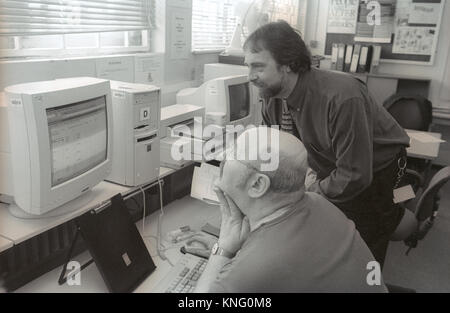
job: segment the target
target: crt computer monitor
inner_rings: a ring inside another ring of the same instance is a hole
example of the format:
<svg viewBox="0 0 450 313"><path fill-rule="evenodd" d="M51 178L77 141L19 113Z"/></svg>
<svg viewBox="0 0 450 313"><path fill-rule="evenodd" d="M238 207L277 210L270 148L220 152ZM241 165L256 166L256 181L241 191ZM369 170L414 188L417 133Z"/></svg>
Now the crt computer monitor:
<svg viewBox="0 0 450 313"><path fill-rule="evenodd" d="M224 125L243 125L244 127L254 123L254 112L255 108L253 90L250 85L247 75L237 75L212 79L204 83L199 88L190 88L182 90L177 94L177 104L189 104L201 106L205 108L205 115L208 120L208 113L224 113Z"/></svg>
<svg viewBox="0 0 450 313"><path fill-rule="evenodd" d="M8 172L11 177L3 175L0 187L1 200L10 199L22 210L31 215L41 215L61 206L74 199L85 194L108 176L111 170L112 114L110 87L109 81L95 78L79 77L21 84L5 88L5 103L0 109L0 113L8 123L7 131L9 135L6 140L4 135L0 147L0 172L7 173L7 168L12 168Z"/></svg>

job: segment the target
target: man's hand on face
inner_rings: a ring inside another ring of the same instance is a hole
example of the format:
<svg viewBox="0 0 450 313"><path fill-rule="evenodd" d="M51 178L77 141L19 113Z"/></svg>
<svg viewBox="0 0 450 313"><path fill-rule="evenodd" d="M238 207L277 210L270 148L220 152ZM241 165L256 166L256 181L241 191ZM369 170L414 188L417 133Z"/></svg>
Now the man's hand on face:
<svg viewBox="0 0 450 313"><path fill-rule="evenodd" d="M220 247L231 253L235 254L242 246L250 231L250 224L247 216L244 216L232 199L216 186L214 190L215 191L221 204L220 206L222 215L220 234L218 243Z"/></svg>

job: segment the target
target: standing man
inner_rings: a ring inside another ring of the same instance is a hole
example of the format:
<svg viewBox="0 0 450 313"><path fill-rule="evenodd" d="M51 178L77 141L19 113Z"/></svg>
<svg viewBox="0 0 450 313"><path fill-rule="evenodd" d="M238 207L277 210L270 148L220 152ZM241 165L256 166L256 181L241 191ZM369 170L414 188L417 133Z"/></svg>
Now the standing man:
<svg viewBox="0 0 450 313"><path fill-rule="evenodd" d="M280 125L280 129L296 136L301 140L307 149L309 166L317 173L317 179L308 189L324 196L342 210L354 223L379 263L383 265L389 239L405 212L398 205L393 204L393 191L400 163L405 161L405 147L409 145L409 138L406 133L383 107L375 102L362 82L348 74L311 68L310 54L299 34L287 22L281 21L262 26L249 36L244 45L245 61L249 69L249 80L258 87L264 100L262 111L263 120L266 125Z"/></svg>

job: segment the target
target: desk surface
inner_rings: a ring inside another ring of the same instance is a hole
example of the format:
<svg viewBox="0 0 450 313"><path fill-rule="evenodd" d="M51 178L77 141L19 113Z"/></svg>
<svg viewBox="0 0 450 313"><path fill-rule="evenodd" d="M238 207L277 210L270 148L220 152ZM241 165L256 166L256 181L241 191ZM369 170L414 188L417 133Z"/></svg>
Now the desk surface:
<svg viewBox="0 0 450 313"><path fill-rule="evenodd" d="M407 156L431 160L436 158L439 154L440 142L425 143L415 139L411 137L410 146L407 150ZM409 135L412 133L426 133L440 139L442 135L439 133L428 132L424 132L406 129L407 134Z"/></svg>
<svg viewBox="0 0 450 313"><path fill-rule="evenodd" d="M75 218L81 215L91 209L108 200L118 193L124 194L135 188L133 187L128 187L104 181L93 188L91 192L88 196L88 201L79 207L80 208L70 213L55 217L35 219L22 219L14 217L8 210L8 205L0 203L0 236L10 240L15 244L18 244L24 241ZM160 167L160 177L166 176L173 172L174 170L168 168ZM2 243L0 247L4 247Z"/></svg>
<svg viewBox="0 0 450 313"><path fill-rule="evenodd" d="M12 247L13 246L13 242L1 236L0 237L0 253Z"/></svg>
<svg viewBox="0 0 450 313"><path fill-rule="evenodd" d="M166 233L182 226L189 225L191 229L198 230L207 222L217 226L220 224L220 212L219 207L210 205L187 196L168 205L164 208L164 214L162 220L162 238L164 238ZM70 286L66 284L59 286L57 282L61 271L63 267L59 267L54 270L49 272L20 288L16 292L96 292L109 292L95 264L91 264L81 272L81 286ZM159 211L156 211L145 219L144 228L142 221L135 223L139 230L157 268L134 292L152 292L155 288L161 279L163 279L171 269L171 265L166 261L162 260L157 254L156 245L156 239L148 236L157 236L157 223ZM168 249L164 252L168 258L173 264L183 255L178 251L183 243L172 245L163 241ZM85 252L80 255L73 258L82 264L91 258L89 252Z"/></svg>

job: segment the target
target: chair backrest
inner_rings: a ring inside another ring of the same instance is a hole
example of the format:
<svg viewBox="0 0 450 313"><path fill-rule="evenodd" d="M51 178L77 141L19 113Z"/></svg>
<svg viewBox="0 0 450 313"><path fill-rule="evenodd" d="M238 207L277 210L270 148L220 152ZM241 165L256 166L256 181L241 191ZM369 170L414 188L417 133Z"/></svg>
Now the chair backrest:
<svg viewBox="0 0 450 313"><path fill-rule="evenodd" d="M409 95L395 94L384 101L383 105L386 109L403 128L424 131L428 131L432 120L432 103L427 99L419 95Z"/></svg>
<svg viewBox="0 0 450 313"><path fill-rule="evenodd" d="M418 200L415 213L417 220L421 221L425 220L433 214L435 204L434 199L437 193L440 189L446 182L450 180L450 166L447 166L437 172L432 178L426 189L422 194Z"/></svg>

